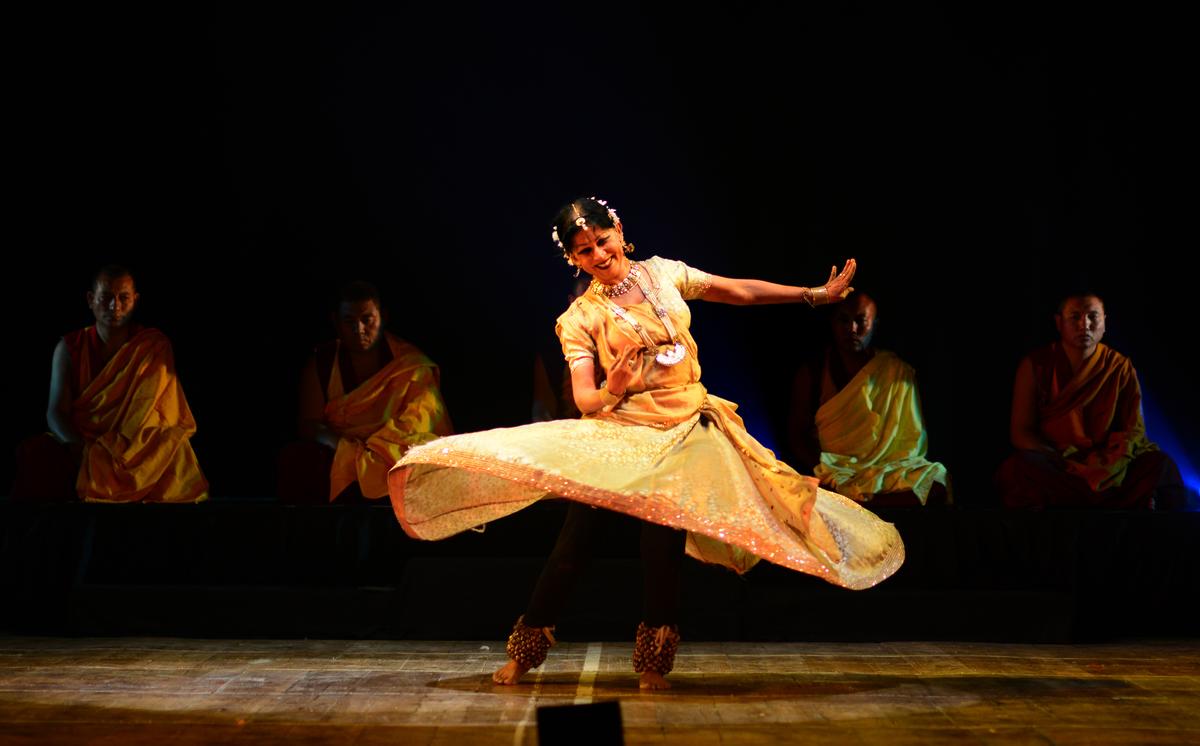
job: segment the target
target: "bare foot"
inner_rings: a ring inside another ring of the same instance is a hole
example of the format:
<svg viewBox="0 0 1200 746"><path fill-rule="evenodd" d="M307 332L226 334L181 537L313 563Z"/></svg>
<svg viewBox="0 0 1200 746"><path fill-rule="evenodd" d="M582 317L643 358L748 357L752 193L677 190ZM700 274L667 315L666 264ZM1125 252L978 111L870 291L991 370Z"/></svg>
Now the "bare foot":
<svg viewBox="0 0 1200 746"><path fill-rule="evenodd" d="M647 671L640 674L639 689L646 690L663 690L671 688L671 684L661 675L656 672Z"/></svg>
<svg viewBox="0 0 1200 746"><path fill-rule="evenodd" d="M495 672L492 677L493 681L497 684L504 685L513 685L518 684L522 676L530 669L511 659L503 667Z"/></svg>

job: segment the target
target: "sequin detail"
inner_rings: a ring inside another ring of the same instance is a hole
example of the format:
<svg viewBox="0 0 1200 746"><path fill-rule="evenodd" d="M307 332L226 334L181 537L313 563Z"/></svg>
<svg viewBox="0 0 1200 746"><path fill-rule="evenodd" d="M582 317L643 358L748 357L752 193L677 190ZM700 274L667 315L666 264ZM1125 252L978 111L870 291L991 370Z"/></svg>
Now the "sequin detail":
<svg viewBox="0 0 1200 746"><path fill-rule="evenodd" d="M689 531L688 554L744 572L758 557L853 589L873 586L894 572L903 561L903 546L895 529L854 502L816 487L815 482L784 466L775 474L735 447L724 431L734 426L730 420L718 425L712 418L722 416L709 409L707 417L697 416L666 430L595 420L564 420L456 436L411 449L393 470L393 477L404 482L402 491L393 490L393 503L406 531L417 538L439 539L517 511L551 494ZM814 535L834 536L834 545L823 548ZM814 531L810 523L815 520L824 531ZM764 491L763 482L779 485Z"/></svg>

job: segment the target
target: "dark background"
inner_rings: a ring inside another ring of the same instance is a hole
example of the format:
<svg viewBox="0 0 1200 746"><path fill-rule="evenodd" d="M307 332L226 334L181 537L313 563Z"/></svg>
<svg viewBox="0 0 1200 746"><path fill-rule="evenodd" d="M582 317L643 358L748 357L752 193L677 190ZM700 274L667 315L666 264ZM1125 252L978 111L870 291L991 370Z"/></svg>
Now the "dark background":
<svg viewBox="0 0 1200 746"><path fill-rule="evenodd" d="M441 365L445 397L460 432L528 421L533 360L554 350L553 321L564 305L571 277L549 238L549 219L571 197L600 194L620 212L640 256L665 255L716 273L814 286L849 255L860 261L855 283L880 301L879 345L897 351L918 369L930 434L930 456L950 466L961 505L989 505L991 473L1007 452L1008 401L1015 363L1030 346L1052 339L1052 305L1060 289L1092 286L1108 301L1108 342L1134 359L1143 383L1150 434L1188 470L1200 457L1191 354L1190 179L1182 109L1193 88L1180 19L1143 8L1067 10L922 5L785 8L749 3L708 11L686 4L564 6L534 12L498 4L442 3L407 9L180 7L25 9L11 20L19 45L10 96L11 223L5 256L10 322L2 381L6 395L0 486L11 481L15 443L43 427L50 354L61 334L91 322L83 297L94 269L111 260L133 267L142 297L140 319L168 333L199 430L193 442L216 498L272 496L276 450L292 436L296 377L314 342L330 335L327 298L341 280L369 278L382 288L394 331L416 343ZM739 308L694 303L694 327L709 390L740 403L751 432L782 452L788 383L798 361L824 341L824 317L804 306Z"/></svg>

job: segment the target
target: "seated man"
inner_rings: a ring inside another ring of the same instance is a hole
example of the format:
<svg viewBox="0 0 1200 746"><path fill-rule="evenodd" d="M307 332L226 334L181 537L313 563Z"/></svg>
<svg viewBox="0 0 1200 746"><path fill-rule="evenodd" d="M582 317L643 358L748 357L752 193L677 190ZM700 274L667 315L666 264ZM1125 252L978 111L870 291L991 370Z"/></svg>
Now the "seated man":
<svg viewBox="0 0 1200 746"><path fill-rule="evenodd" d="M927 445L914 369L893 353L871 347L878 313L875 302L866 294L858 291L836 306L831 324L834 344L818 361L801 367L795 379L789 425L790 440L799 464L810 465L824 487L873 506L911 506L948 504L948 472L942 464L926 460Z"/></svg>
<svg viewBox="0 0 1200 746"><path fill-rule="evenodd" d="M1183 509L1187 492L1175 463L1148 440L1142 416L1140 386L1131 360L1102 343L1106 320L1103 301L1093 293L1082 293L1061 299L1055 318L1059 340L1035 350L1020 361L1014 381L1009 438L1018 451L1003 463L995 479L1003 502L1008 507L1086 507Z"/></svg>
<svg viewBox="0 0 1200 746"><path fill-rule="evenodd" d="M139 297L132 275L122 267L110 264L99 271L86 298L97 323L67 335L54 348L47 419L51 432L26 441L20 446L13 497L29 499L69 499L75 495L91 502L198 502L208 498L208 483L201 472L189 440L197 428L175 372L171 344L161 332L131 321Z"/></svg>
<svg viewBox="0 0 1200 746"><path fill-rule="evenodd" d="M387 496L387 472L409 447L452 433L452 425L439 389L439 368L415 346L384 331L385 316L377 289L366 282L354 282L342 288L334 320L338 338L319 346L300 375L299 430L306 442L285 448L280 460L279 498L286 502L329 502L339 498L346 502Z"/></svg>

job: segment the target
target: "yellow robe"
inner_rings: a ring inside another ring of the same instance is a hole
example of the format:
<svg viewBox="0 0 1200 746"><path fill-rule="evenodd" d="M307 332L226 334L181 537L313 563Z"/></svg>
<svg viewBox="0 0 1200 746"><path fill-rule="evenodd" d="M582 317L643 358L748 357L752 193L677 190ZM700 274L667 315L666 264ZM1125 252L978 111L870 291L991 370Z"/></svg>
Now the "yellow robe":
<svg viewBox="0 0 1200 746"><path fill-rule="evenodd" d="M197 428L175 371L171 346L165 335L153 328L139 329L98 372L91 370L88 354L73 354L74 376L83 386L72 405L72 421L84 440L82 463L76 486L81 499L94 502L198 502L208 498L208 484L199 467L189 440ZM84 344L94 327L70 338Z"/></svg>
<svg viewBox="0 0 1200 746"><path fill-rule="evenodd" d="M411 537L436 540L508 515L552 494L688 531L687 553L744 573L761 558L851 588L868 588L889 576L903 563L903 545L895 529L849 499L819 488L815 479L799 475L748 434L732 403L709 394L702 384L686 299L699 298L710 283L709 276L679 262L655 257L642 262L688 352L684 360L673 367L657 364L652 354L642 357L640 373L616 407L573 420L559 420L454 436L410 450L390 473L390 490L397 518ZM568 363L591 358L604 371L624 346L641 340L628 324L616 318L598 296L589 292L578 298L558 320L558 331ZM627 309L659 344L667 341L666 330L647 302Z"/></svg>
<svg viewBox="0 0 1200 746"><path fill-rule="evenodd" d="M822 452L814 473L819 480L841 494L859 501L868 501L875 493L911 490L923 504L935 482L947 485L947 472L943 464L926 460L927 444L914 370L891 351L877 351L873 358L839 391L821 405L814 417ZM823 369L823 387L833 388L826 363Z"/></svg>
<svg viewBox="0 0 1200 746"><path fill-rule="evenodd" d="M364 498L380 498L388 494L387 471L412 447L452 433L452 426L439 390L439 372L437 366L414 345L385 332L385 341L392 352L392 360L381 370L350 392L345 392L336 352L326 394L325 423L340 435L330 474L330 501L334 499L348 486L357 480Z"/></svg>
<svg viewBox="0 0 1200 746"><path fill-rule="evenodd" d="M1140 386L1131 360L1101 342L1094 352L1072 376L1064 351L1055 343L1031 353L1037 390L1037 414L1042 432L1060 451L1070 472L1083 478L1092 490L1098 492L1121 485L1132 460L1143 453L1158 448L1147 437L1142 413Z"/></svg>

